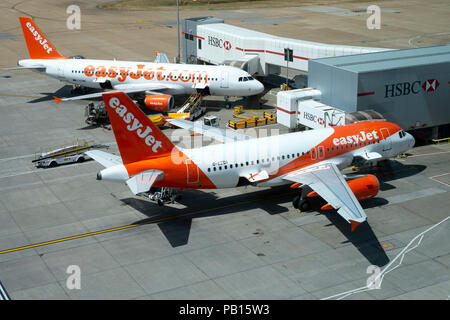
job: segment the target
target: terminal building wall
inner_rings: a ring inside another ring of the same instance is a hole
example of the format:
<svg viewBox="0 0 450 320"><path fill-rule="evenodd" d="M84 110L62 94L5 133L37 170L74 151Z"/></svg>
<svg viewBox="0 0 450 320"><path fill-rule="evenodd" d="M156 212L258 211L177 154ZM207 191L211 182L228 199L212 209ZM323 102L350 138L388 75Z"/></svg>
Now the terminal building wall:
<svg viewBox="0 0 450 320"><path fill-rule="evenodd" d="M309 64L308 86L322 91L321 102L348 112L362 111L371 109L381 113L388 120L397 123L405 129L423 128L444 125L450 123L449 103L450 99L450 46L431 47L400 50L342 57L311 60Z"/></svg>

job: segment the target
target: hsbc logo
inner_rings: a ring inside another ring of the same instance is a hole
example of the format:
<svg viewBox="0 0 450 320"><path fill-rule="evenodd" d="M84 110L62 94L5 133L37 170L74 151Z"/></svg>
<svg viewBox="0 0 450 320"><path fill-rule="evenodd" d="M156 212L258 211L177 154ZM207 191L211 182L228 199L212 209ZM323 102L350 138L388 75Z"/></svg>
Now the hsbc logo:
<svg viewBox="0 0 450 320"><path fill-rule="evenodd" d="M303 118L310 121L317 123L320 125L323 125L324 123L324 119L322 118L307 112L303 112Z"/></svg>
<svg viewBox="0 0 450 320"><path fill-rule="evenodd" d="M224 41L221 39L216 37L210 36L208 36L208 44L215 47L221 48L225 48L227 51L231 49L232 47L230 42L228 41Z"/></svg>
<svg viewBox="0 0 450 320"><path fill-rule="evenodd" d="M428 79L430 80L426 80L422 85L423 90L426 92L432 92L436 90L439 87L440 83L435 79Z"/></svg>
<svg viewBox="0 0 450 320"><path fill-rule="evenodd" d="M412 82L405 82L393 84L385 85L385 98L389 98L401 96L406 96L412 94L416 94L420 93L421 88L426 92L433 92L439 87L440 83L435 79L430 79L423 82L419 80Z"/></svg>
<svg viewBox="0 0 450 320"><path fill-rule="evenodd" d="M224 47L226 50L230 50L231 48L231 43L229 41L225 41L224 43Z"/></svg>

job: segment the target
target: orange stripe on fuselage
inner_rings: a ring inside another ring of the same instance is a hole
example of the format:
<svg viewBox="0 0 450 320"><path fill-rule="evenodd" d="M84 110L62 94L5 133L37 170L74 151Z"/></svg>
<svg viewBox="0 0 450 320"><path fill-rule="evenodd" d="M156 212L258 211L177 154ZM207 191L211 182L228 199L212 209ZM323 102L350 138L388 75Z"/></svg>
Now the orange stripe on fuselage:
<svg viewBox="0 0 450 320"><path fill-rule="evenodd" d="M164 175L163 179L155 181L154 186L159 187L182 188L205 189L215 189L216 187L208 177L193 161L177 148L173 148L172 154L168 154L160 157L129 163L124 165L127 170L130 177L144 171L152 169L164 171ZM192 180L192 175L196 176L198 173L198 179L193 179L199 182L188 183L188 167L186 164L187 160L190 162L191 176Z"/></svg>
<svg viewBox="0 0 450 320"><path fill-rule="evenodd" d="M296 158L290 162L279 168L276 172L269 174L269 178L265 180L262 180L258 183L263 183L284 175L288 173L323 161L368 146L366 138L366 145L363 143L356 146L354 144L347 144L336 146L333 142L334 139L338 139L359 134L362 130L367 133L371 133L375 130L378 136L378 139L373 139L369 141L382 141L384 138L380 130L386 127L389 131L389 137L401 130L399 126L393 123L384 121L370 121L351 124L343 126L337 126L333 127L334 133L326 139L309 151L309 154L306 153L302 156ZM323 145L324 157L319 159L318 147ZM316 151L315 152L316 159L312 161L311 156L312 150ZM345 147L342 150L341 146Z"/></svg>

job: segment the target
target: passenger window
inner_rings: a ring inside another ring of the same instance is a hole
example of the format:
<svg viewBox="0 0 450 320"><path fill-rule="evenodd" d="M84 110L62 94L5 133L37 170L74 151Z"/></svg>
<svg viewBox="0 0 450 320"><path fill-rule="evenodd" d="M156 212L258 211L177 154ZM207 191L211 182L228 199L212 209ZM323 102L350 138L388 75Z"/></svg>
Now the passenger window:
<svg viewBox="0 0 450 320"><path fill-rule="evenodd" d="M210 168L207 169L209 173L211 170Z"/></svg>
<svg viewBox="0 0 450 320"><path fill-rule="evenodd" d="M213 167L213 170L216 171L216 167Z"/></svg>
<svg viewBox="0 0 450 320"><path fill-rule="evenodd" d="M246 166L250 165L249 164L248 160L246 163Z"/></svg>

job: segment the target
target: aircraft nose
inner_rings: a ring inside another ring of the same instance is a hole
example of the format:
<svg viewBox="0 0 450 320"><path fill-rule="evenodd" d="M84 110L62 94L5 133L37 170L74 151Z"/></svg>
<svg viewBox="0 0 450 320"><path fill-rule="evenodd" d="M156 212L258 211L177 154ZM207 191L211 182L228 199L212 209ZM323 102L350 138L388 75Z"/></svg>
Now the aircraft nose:
<svg viewBox="0 0 450 320"><path fill-rule="evenodd" d="M255 90L254 88L255 94L257 94L262 93L264 90L264 86L261 82L257 81L255 84Z"/></svg>
<svg viewBox="0 0 450 320"><path fill-rule="evenodd" d="M411 134L407 133L405 134L407 134L408 144L409 148L410 148L414 147L415 143L415 139Z"/></svg>

